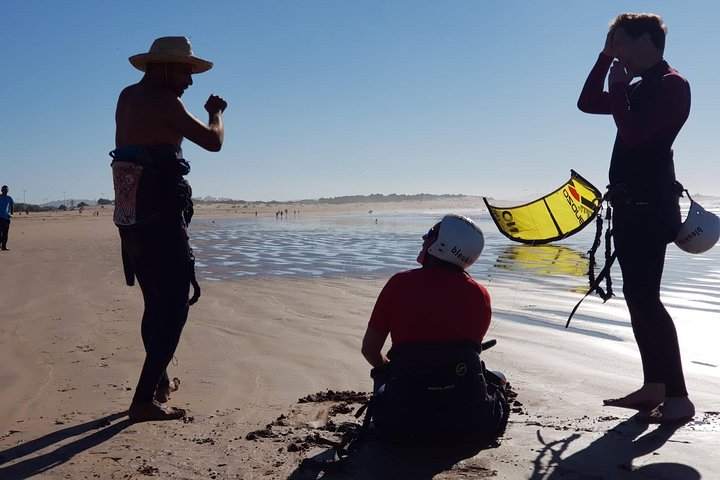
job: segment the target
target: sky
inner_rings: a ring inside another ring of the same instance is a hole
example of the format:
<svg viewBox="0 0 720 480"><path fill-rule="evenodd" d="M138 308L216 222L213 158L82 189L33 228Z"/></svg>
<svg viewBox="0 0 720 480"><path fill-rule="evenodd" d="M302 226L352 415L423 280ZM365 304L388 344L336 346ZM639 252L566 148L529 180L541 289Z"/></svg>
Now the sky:
<svg viewBox="0 0 720 480"><path fill-rule="evenodd" d="M568 178L572 168L604 191L615 130L611 117L584 114L575 107L581 87L604 44L609 22L621 11L653 12L662 16L669 29L665 57L691 84L693 103L690 117L674 145L677 177L693 194L720 195L720 91L718 85L720 38L718 2L579 0L550 1L416 0L287 0L169 1L3 0L0 4L0 44L4 46L0 90L0 184L7 184L16 202L41 203L52 200L113 198L109 151L114 148L114 111L119 91L142 78L126 58L147 51L155 37L177 35L189 36L195 54L216 63L211 71L193 77L194 83L182 98L188 110L205 122L204 103L210 93L222 95L229 105L224 115L225 141L221 153L209 153L186 141L182 148L193 169L188 177L195 195L251 201L294 200L348 195L429 193L479 195L511 200L552 191Z"/></svg>

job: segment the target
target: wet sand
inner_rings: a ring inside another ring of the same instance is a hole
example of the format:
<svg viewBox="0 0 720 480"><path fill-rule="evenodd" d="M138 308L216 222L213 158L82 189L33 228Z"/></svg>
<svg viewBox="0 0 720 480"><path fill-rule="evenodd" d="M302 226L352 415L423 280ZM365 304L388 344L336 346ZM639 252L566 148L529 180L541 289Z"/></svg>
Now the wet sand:
<svg viewBox="0 0 720 480"><path fill-rule="evenodd" d="M351 429L359 397L315 396L313 401L298 401L326 390L368 392L372 385L359 346L372 306L386 278L260 277L205 283L202 298L192 309L170 374L182 379L181 389L173 394L169 404L189 410L186 421L129 423L126 414L143 357L139 331L142 301L139 289L125 286L119 258L119 243L109 208L94 217L90 212L15 217L11 226L9 252L0 252L0 306L0 478L180 478L195 479L416 478L421 479L490 478L497 479L650 478L695 479L720 477L720 467L714 456L720 446L720 377L713 353L696 353L692 345L683 345L688 386L699 412L693 422L678 428L641 425L633 420L634 411L602 407L602 399L621 395L638 386L641 370L635 345L620 328L627 315L619 299L605 305L588 299L569 331L563 328L567 314L579 297L571 292L551 296L535 285L494 280L487 285L493 298L494 318L489 336L499 343L483 357L490 368L504 371L517 395L507 431L497 448L478 450L463 448L416 450L382 447L370 440L338 468L322 473L316 463L303 460L324 458L342 434L339 424ZM224 218L241 214L222 206L199 207L198 218ZM361 211L368 205L337 207ZM682 343L685 321L678 319ZM693 315L690 307L682 315Z"/></svg>

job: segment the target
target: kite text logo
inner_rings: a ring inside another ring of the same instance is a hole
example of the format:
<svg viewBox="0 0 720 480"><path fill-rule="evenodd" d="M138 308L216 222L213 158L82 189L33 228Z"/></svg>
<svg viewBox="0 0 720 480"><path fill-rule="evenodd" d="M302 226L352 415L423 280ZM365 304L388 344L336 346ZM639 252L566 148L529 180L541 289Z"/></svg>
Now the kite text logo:
<svg viewBox="0 0 720 480"><path fill-rule="evenodd" d="M584 218L580 215L580 210L571 196L567 189L563 189L563 194L565 197L573 212L581 225L584 221Z"/></svg>
<svg viewBox="0 0 720 480"><path fill-rule="evenodd" d="M519 233L519 229L518 229L514 220L511 212L506 210L501 213L501 217L509 231L515 233Z"/></svg>

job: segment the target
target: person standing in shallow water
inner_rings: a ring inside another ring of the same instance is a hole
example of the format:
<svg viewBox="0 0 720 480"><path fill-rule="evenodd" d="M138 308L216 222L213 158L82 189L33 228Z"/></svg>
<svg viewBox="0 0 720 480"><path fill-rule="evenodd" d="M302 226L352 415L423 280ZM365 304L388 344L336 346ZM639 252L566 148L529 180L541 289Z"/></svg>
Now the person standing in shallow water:
<svg viewBox="0 0 720 480"><path fill-rule="evenodd" d="M688 117L690 109L690 89L687 81L663 59L667 29L658 15L622 13L611 23L604 47L586 81L578 102L579 109L586 113L613 115L617 130L609 172L609 197L613 210L613 239L623 278L623 292L630 314L633 331L641 356L644 380L639 389L621 398L605 400L604 405L642 410L638 420L650 423L672 423L688 421L695 415L695 409L686 389L677 335L673 321L660 300L660 287L667 244L675 240L681 224L679 197L682 191L675 180L672 144ZM603 91L606 76L609 91Z"/></svg>
<svg viewBox="0 0 720 480"><path fill-rule="evenodd" d="M220 96L210 95L205 105L209 118L207 125L187 111L181 99L184 92L193 82L192 75L209 70L214 64L193 55L190 43L185 37L162 37L154 41L149 52L130 57L130 63L145 74L139 82L124 89L119 96L116 112L116 149L111 152L115 195L114 223L119 227L126 280L130 286L137 277L145 304L141 330L146 356L134 396L128 412L130 419L136 421L177 419L185 415L184 410L165 406L172 391L178 390L179 381L169 379L166 369L173 356L188 315L190 285L196 286L194 275L194 259L188 243L187 226L192 215L191 189L184 177L191 168L183 157L180 143L186 138L208 151L220 151L225 137L222 116L227 104Z"/></svg>
<svg viewBox="0 0 720 480"><path fill-rule="evenodd" d="M14 202L11 196L8 195L9 189L7 185L3 185L0 190L0 249L4 251L8 250L7 245L10 224L12 216L14 213Z"/></svg>

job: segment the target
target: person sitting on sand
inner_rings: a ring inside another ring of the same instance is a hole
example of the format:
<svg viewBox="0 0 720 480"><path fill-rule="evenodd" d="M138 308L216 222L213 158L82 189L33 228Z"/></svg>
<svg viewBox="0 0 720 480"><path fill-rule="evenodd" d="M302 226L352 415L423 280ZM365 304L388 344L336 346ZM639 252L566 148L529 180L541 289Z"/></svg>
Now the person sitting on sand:
<svg viewBox="0 0 720 480"><path fill-rule="evenodd" d="M193 84L192 75L209 70L213 64L193 55L190 43L186 37L162 37L154 41L149 52L130 57L130 63L145 74L139 83L127 87L119 95L116 112L116 149L111 153L115 194L114 222L119 228L127 284L132 285L136 276L141 288L145 306L141 329L146 356L129 412L130 419L136 421L177 419L185 415L185 411L163 405L178 386L178 380L170 381L166 369L174 354L189 311L189 289L191 282L195 288L193 256L188 244L187 225L192 214L191 189L183 177L190 169L182 154L181 143L185 137L208 151L220 151L224 137L222 114L228 104L218 95L210 95L204 106L210 117L207 126L186 110L180 98L188 87Z"/></svg>
<svg viewBox="0 0 720 480"><path fill-rule="evenodd" d="M484 246L484 236L479 227L469 218L452 214L446 216L422 236L423 242L417 261L423 267L398 273L391 277L377 299L362 342L361 353L373 368L374 388L379 404L396 403L396 407L390 406L386 415L380 415L380 409L373 414L373 421L379 429L402 431L395 433L405 434L438 432L471 436L482 433L496 434L507 415L507 406L486 381L492 374L486 371L479 357L482 343L491 321L491 303L488 291L465 271L479 258ZM393 345L386 356L381 352L389 335ZM433 427L422 418L436 420ZM410 432L418 426L421 432Z"/></svg>

